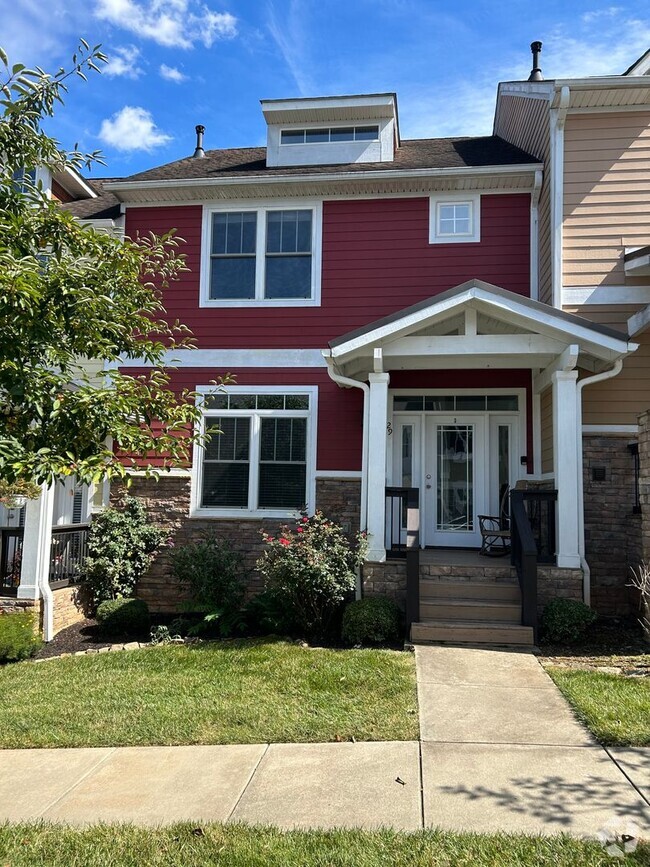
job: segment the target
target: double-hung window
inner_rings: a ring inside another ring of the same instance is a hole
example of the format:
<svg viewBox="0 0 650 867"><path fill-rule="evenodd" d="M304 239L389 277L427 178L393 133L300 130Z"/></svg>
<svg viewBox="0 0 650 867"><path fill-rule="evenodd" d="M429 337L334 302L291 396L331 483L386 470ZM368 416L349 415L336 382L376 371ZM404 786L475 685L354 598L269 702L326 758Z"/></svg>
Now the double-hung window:
<svg viewBox="0 0 650 867"><path fill-rule="evenodd" d="M314 504L314 472L313 423L317 391L316 387L229 387L226 393L206 393L203 399L203 420L207 441L196 453L193 514L240 515L289 517Z"/></svg>
<svg viewBox="0 0 650 867"><path fill-rule="evenodd" d="M308 206L301 203L299 207L283 207L276 205L206 208L204 228L204 249L202 299L203 306L235 306L250 305L289 306L318 304L320 296L320 263L321 203L312 203Z"/></svg>
<svg viewBox="0 0 650 867"><path fill-rule="evenodd" d="M446 196L441 194L430 198L430 224L429 239L430 243L463 243L480 241L480 195L473 195L460 196L456 195Z"/></svg>

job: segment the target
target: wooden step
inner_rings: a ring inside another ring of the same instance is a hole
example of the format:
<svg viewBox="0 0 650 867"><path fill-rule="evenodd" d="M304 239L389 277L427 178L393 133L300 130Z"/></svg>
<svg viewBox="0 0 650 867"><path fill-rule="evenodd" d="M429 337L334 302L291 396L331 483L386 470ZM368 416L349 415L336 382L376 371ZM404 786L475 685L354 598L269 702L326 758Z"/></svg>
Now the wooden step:
<svg viewBox="0 0 650 867"><path fill-rule="evenodd" d="M454 644L481 644L494 645L533 646L533 629L529 627L509 623L485 621L481 622L471 621L429 620L411 624L411 640L416 643L439 642Z"/></svg>
<svg viewBox="0 0 650 867"><path fill-rule="evenodd" d="M498 600L487 600L442 598L438 599L435 598L420 602L420 618L424 621L434 620L475 621L505 622L519 624L521 620L521 605L516 602L505 602Z"/></svg>
<svg viewBox="0 0 650 867"><path fill-rule="evenodd" d="M490 600L515 603L520 601L520 591L517 583L504 581L499 582L491 581L438 581L434 579L420 579L420 597L423 602L432 599L453 598L457 599Z"/></svg>

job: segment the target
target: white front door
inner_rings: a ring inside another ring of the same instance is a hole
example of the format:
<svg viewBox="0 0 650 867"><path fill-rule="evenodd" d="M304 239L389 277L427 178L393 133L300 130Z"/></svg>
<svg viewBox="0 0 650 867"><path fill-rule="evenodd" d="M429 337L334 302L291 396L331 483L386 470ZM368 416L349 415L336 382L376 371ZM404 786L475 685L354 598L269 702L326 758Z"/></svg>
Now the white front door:
<svg viewBox="0 0 650 867"><path fill-rule="evenodd" d="M428 416L425 423L424 509L424 545L431 546L479 547L481 543L478 516L487 512L488 464L488 451L484 417L459 414L452 416Z"/></svg>

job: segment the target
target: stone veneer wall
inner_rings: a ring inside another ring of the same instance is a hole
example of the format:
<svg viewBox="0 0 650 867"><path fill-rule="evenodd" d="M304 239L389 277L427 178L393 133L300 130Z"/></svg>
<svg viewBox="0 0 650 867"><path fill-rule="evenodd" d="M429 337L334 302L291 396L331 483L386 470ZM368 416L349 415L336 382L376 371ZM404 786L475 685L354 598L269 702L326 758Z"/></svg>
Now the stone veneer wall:
<svg viewBox="0 0 650 867"><path fill-rule="evenodd" d="M639 416L639 432L638 439L639 461L639 493L641 508L641 543L637 563L644 562L650 565L650 409Z"/></svg>
<svg viewBox="0 0 650 867"><path fill-rule="evenodd" d="M75 624L85 618L84 606L78 595L78 587L62 587L53 591L53 630L54 636L63 629ZM39 622L39 628L42 632L42 599L18 599L14 597L0 597L0 614L24 610L34 610Z"/></svg>
<svg viewBox="0 0 650 867"><path fill-rule="evenodd" d="M248 593L252 595L262 589L261 577L255 571L255 564L263 550L261 530L274 533L291 521L236 518L221 519L209 518L189 518L190 498L190 478L185 476L163 476L158 480L135 476L128 494L143 499L151 520L168 530L176 546L198 540L205 532L214 532L230 541L234 548L242 552L247 570L249 570ZM316 505L325 515L342 524L347 532L354 533L359 527L360 481L355 479L316 479ZM152 611L163 613L177 612L181 603L187 599L187 594L171 574L168 550L162 550L141 582L138 589L138 596L145 600ZM119 499L120 491L112 491L112 501Z"/></svg>
<svg viewBox="0 0 650 867"><path fill-rule="evenodd" d="M624 616L633 612L636 602L634 595L628 586L630 566L636 565L641 558L641 515L633 514L634 498L634 460L627 446L634 438L618 436L588 436L583 436L583 465L585 532L585 553L591 574L591 605L599 614L607 616ZM593 469L605 470L604 481L594 481ZM650 462L646 457L647 469L650 478Z"/></svg>

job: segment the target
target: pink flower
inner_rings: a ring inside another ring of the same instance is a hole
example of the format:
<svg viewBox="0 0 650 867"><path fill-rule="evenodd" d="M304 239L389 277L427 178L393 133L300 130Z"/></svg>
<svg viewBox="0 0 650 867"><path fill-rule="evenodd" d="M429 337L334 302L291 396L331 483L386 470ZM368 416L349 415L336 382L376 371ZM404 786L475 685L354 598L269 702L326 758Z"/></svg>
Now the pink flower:
<svg viewBox="0 0 650 867"><path fill-rule="evenodd" d="M266 536L265 539L265 541L269 542L273 542L274 540L275 539L271 536Z"/></svg>
<svg viewBox="0 0 650 867"><path fill-rule="evenodd" d="M291 544L289 539L285 538L281 538L279 541L281 545L288 546Z"/></svg>
<svg viewBox="0 0 650 867"><path fill-rule="evenodd" d="M303 533L304 531L302 527L298 526L296 529L296 532L299 533Z"/></svg>
<svg viewBox="0 0 650 867"><path fill-rule="evenodd" d="M303 516L301 520L302 520L302 523L305 523L309 521L309 518L307 516Z"/></svg>

